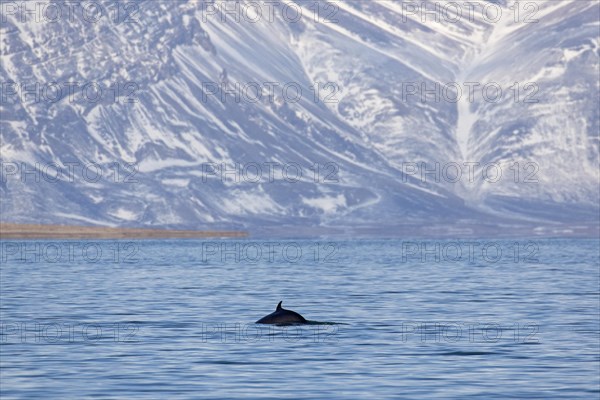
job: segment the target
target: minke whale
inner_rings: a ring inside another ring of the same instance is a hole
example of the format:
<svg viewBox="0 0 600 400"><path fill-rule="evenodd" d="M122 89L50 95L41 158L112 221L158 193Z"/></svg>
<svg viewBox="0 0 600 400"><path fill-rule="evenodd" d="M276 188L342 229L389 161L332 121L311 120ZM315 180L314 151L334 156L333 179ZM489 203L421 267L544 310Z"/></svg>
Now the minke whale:
<svg viewBox="0 0 600 400"><path fill-rule="evenodd" d="M286 324L303 323L307 323L307 320L299 314L293 311L284 309L282 306L282 301L280 301L276 308L276 311L256 321L256 323L263 324Z"/></svg>

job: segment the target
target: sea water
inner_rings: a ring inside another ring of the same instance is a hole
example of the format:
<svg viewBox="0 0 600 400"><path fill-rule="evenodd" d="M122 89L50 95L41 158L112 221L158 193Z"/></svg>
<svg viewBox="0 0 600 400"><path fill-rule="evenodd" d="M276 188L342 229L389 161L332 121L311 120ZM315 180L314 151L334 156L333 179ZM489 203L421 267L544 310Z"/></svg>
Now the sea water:
<svg viewBox="0 0 600 400"><path fill-rule="evenodd" d="M64 398L312 398L317 399L382 398L598 398L600 392L599 241L582 239L448 240L212 240L112 241L2 241L0 279L0 390L3 399ZM319 324L292 326L257 325L253 322L274 311L278 302Z"/></svg>

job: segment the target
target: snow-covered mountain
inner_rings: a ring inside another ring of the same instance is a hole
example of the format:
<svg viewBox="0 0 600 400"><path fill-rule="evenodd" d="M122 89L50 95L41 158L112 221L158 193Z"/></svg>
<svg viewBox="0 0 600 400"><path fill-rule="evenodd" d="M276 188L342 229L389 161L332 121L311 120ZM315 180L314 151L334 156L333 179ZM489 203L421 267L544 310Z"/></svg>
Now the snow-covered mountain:
<svg viewBox="0 0 600 400"><path fill-rule="evenodd" d="M570 229L599 222L599 111L600 4L596 1L478 2L306 1L270 3L251 1L147 1L78 3L66 14L66 2L38 2L41 6L24 10L20 2L2 2L1 39L1 92L2 221L195 228L222 227L289 234L317 232L433 232L495 231L498 225L540 227L569 223Z"/></svg>

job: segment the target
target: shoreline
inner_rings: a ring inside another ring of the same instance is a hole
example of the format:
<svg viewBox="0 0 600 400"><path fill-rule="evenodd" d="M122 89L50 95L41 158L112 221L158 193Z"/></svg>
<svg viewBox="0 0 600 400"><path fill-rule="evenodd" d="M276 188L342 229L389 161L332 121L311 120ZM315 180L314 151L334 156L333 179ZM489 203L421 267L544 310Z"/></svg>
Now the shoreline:
<svg viewBox="0 0 600 400"><path fill-rule="evenodd" d="M0 222L0 239L163 239L186 238L240 238L249 236L247 232L239 231L205 231L183 230L154 229L144 228L121 228L86 226L56 225L30 224L21 224Z"/></svg>

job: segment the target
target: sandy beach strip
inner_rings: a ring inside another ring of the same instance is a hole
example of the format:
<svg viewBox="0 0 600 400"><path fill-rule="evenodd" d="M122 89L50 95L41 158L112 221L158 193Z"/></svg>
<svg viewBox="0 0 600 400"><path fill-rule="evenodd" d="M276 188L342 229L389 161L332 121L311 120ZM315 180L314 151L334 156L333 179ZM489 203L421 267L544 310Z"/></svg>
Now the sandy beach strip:
<svg viewBox="0 0 600 400"><path fill-rule="evenodd" d="M182 238L211 238L224 237L229 238L244 237L248 236L247 232L237 231L205 231L183 230L150 229L144 228L124 228L81 226L24 224L6 223L0 222L0 239L159 239Z"/></svg>

